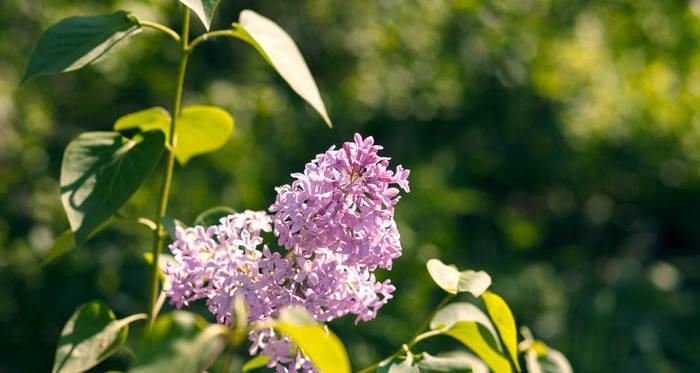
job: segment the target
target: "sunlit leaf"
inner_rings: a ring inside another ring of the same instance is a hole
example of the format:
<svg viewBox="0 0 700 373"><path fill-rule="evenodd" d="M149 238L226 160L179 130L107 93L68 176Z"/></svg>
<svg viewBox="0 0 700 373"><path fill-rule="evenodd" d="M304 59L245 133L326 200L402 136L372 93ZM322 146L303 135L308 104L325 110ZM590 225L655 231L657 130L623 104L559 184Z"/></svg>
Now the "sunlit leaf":
<svg viewBox="0 0 700 373"><path fill-rule="evenodd" d="M68 321L64 327L59 340L52 372L57 373L72 373L83 372L93 367L115 352L126 340L128 333L128 324L134 321L147 318L145 314L134 315L120 320L115 320L115 315L108 306L99 301L93 301L79 307Z"/></svg>
<svg viewBox="0 0 700 373"><path fill-rule="evenodd" d="M250 10L243 10L239 17L239 22L235 25L238 36L253 46L290 86L293 90L313 107L322 117L328 126L333 127L315 82L301 53L292 38L276 23Z"/></svg>
<svg viewBox="0 0 700 373"><path fill-rule="evenodd" d="M208 226L215 225L219 224L221 218L225 217L232 214L237 213L234 209L224 206L218 206L206 210L198 215L195 219L193 225L197 225Z"/></svg>
<svg viewBox="0 0 700 373"><path fill-rule="evenodd" d="M422 353L422 359L416 364L421 372L463 372L484 373L488 373L488 367L477 357L472 354L465 351L455 351L447 353L442 353L436 356L431 355L426 352Z"/></svg>
<svg viewBox="0 0 700 373"><path fill-rule="evenodd" d="M466 270L461 272L453 265L446 265L438 259L430 259L426 265L429 272L434 282L444 290L450 293L455 294L459 292L468 292L478 298L491 284L491 278L485 271L477 271Z"/></svg>
<svg viewBox="0 0 700 373"><path fill-rule="evenodd" d="M540 341L534 341L533 346L525 352L525 363L528 373L573 373L573 370L567 358L560 352L551 348L550 348Z"/></svg>
<svg viewBox="0 0 700 373"><path fill-rule="evenodd" d="M210 29L211 23L212 18L218 4L219 4L220 0L181 0L179 1L192 10L197 16L205 27L207 31Z"/></svg>
<svg viewBox="0 0 700 373"><path fill-rule="evenodd" d="M282 311L279 318L274 327L279 331L291 338L302 351L311 361L318 370L324 373L347 373L351 372L350 363L345 349L342 343L335 334L325 328L323 324L318 324L306 311L298 307L289 307Z"/></svg>
<svg viewBox="0 0 700 373"><path fill-rule="evenodd" d="M205 154L219 149L230 139L234 126L234 120L228 112L218 107L201 105L185 107L181 112L176 129L176 149L175 154L179 163L184 165L188 160L197 155ZM167 111L163 108L155 107L126 115L117 120L114 125L114 130L121 131L137 128L143 131L160 130L168 137L170 132L171 118Z"/></svg>
<svg viewBox="0 0 700 373"><path fill-rule="evenodd" d="M241 370L245 373L246 373L253 370L265 367L268 361L269 361L269 357L264 355L259 355L247 361L243 366Z"/></svg>
<svg viewBox="0 0 700 373"><path fill-rule="evenodd" d="M516 325L514 317L507 303L498 295L489 291L482 293L482 297L488 312L500 335L504 345L516 367L520 372L520 365L518 360L517 333Z"/></svg>
<svg viewBox="0 0 700 373"><path fill-rule="evenodd" d="M176 311L159 316L153 327L145 336L142 344L136 355L135 365L128 372L133 373L193 372L201 372L207 369L213 358L224 346L224 335L228 332L225 326L217 324L209 324L201 317L191 313L182 311Z"/></svg>
<svg viewBox="0 0 700 373"><path fill-rule="evenodd" d="M458 302L449 304L438 311L430 322L430 328L434 330L439 329L448 330L454 326L457 322L474 322L478 323L487 329L491 333L487 338L500 348L500 343L498 342L497 333L495 328L487 316L476 306L470 303L462 302Z"/></svg>
<svg viewBox="0 0 700 373"><path fill-rule="evenodd" d="M119 11L109 15L67 18L49 27L41 36L33 52L23 77L22 82L34 76L45 75L67 72L79 69L93 62L121 42L140 29L140 24L136 18L123 11Z"/></svg>
<svg viewBox="0 0 700 373"><path fill-rule="evenodd" d="M454 325L444 333L461 342L470 349L486 363L494 373L508 373L512 372L510 363L506 357L499 352L499 348L490 331L480 323L468 321L460 321Z"/></svg>
<svg viewBox="0 0 700 373"><path fill-rule="evenodd" d="M164 137L162 133L155 131L141 134L129 139L113 132L88 132L82 134L68 145L64 154L60 175L61 197L71 228L75 235L76 245L80 245L87 240L92 232L106 222L131 196L147 178L159 161L164 148Z"/></svg>

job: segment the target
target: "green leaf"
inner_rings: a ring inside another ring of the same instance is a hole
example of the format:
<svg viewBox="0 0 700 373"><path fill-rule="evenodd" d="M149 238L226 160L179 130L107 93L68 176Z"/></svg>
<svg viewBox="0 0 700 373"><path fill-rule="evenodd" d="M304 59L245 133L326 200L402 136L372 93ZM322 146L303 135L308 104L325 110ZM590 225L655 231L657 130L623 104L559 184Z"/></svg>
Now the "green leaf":
<svg viewBox="0 0 700 373"><path fill-rule="evenodd" d="M195 220L193 224L194 225L210 226L219 224L220 219L226 216L236 213L234 209L224 206L218 206L206 210L198 215Z"/></svg>
<svg viewBox="0 0 700 373"><path fill-rule="evenodd" d="M518 359L518 346L516 325L514 317L507 303L498 295L489 291L482 293L482 298L489 314L499 332L504 345L506 349L510 354L511 359L515 364L517 370L520 371L520 365Z"/></svg>
<svg viewBox="0 0 700 373"><path fill-rule="evenodd" d="M437 285L449 293L455 294L459 292L469 292L475 297L479 297L482 293L488 289L491 284L491 278L485 271L477 271L466 270L461 272L453 265L446 265L438 259L430 259L427 263L427 268L432 278Z"/></svg>
<svg viewBox="0 0 700 373"><path fill-rule="evenodd" d="M317 323L306 311L299 307L288 307L282 311L278 320L274 326L277 330L291 338L295 343L310 360L319 371L323 373L347 373L351 372L349 360L345 349L342 343L337 336L325 328L324 325Z"/></svg>
<svg viewBox="0 0 700 373"><path fill-rule="evenodd" d="M80 245L86 241L94 231L109 219L131 196L147 178L160 159L163 151L164 137L161 132L148 132L130 139L113 132L89 132L82 134L67 146L63 159L60 180L62 202L72 230L75 234L76 245Z"/></svg>
<svg viewBox="0 0 700 373"><path fill-rule="evenodd" d="M470 349L488 365L494 373L512 373L510 362L499 352L492 334L488 329L478 322L468 321L460 321L444 333L461 342Z"/></svg>
<svg viewBox="0 0 700 373"><path fill-rule="evenodd" d="M233 132L234 120L227 111L213 106L191 106L183 109L177 123L176 134L177 140L175 154L179 163L185 165L191 157L214 151L222 147L228 140ZM115 121L114 130L119 131L137 128L143 131L160 130L169 138L171 117L163 108L155 107L127 115Z"/></svg>
<svg viewBox="0 0 700 373"><path fill-rule="evenodd" d="M227 328L218 324L209 324L201 317L185 311L175 311L159 317L153 327L144 337L141 347L137 352L135 364L128 372L133 373L193 372L201 372L207 369L214 356L219 353L224 344L223 336L227 333Z"/></svg>
<svg viewBox="0 0 700 373"><path fill-rule="evenodd" d="M75 247L75 234L71 230L67 230L61 234L55 239L53 244L43 261L44 265L72 251Z"/></svg>
<svg viewBox="0 0 700 373"><path fill-rule="evenodd" d="M141 29L137 18L123 11L119 11L109 15L67 18L49 27L41 36L33 52L23 77L22 82L34 76L62 73L79 69L93 62L106 53L116 45Z"/></svg>
<svg viewBox="0 0 700 373"><path fill-rule="evenodd" d="M198 17L206 29L208 32L211 26L211 22L214 13L218 4L219 4L219 0L180 0L180 2L192 10Z"/></svg>
<svg viewBox="0 0 700 373"><path fill-rule="evenodd" d="M93 301L79 307L68 321L64 327L59 340L52 372L57 373L72 373L83 372L93 367L115 352L126 340L128 333L128 324L134 321L147 318L145 314L138 314L119 320L115 320L115 315L109 307L100 301Z"/></svg>
<svg viewBox="0 0 700 373"><path fill-rule="evenodd" d="M559 351L547 347L539 351L535 348L528 349L525 354L525 363L528 373L573 373L573 370L567 358ZM539 341L534 341L539 344L543 346L545 345Z"/></svg>
<svg viewBox="0 0 700 373"><path fill-rule="evenodd" d="M472 354L465 351L452 351L454 352L443 353L436 356L432 356L426 352L422 353L422 358L417 364L417 365L421 372L463 372L484 373L488 373L488 367L477 357Z"/></svg>
<svg viewBox="0 0 700 373"><path fill-rule="evenodd" d="M328 126L333 127L330 120L316 84L302 55L292 38L277 24L271 20L262 16L251 10L243 10L240 14L238 23L234 24L236 33L238 37L252 45L279 74L295 92L311 105L322 117Z"/></svg>
<svg viewBox="0 0 700 373"><path fill-rule="evenodd" d="M500 349L496 331L493 325L487 316L477 307L471 303L461 302L457 302L448 305L438 311L430 322L430 328L434 330L441 329L447 331L459 322L474 322L478 323L487 329L491 333L486 338Z"/></svg>
<svg viewBox="0 0 700 373"><path fill-rule="evenodd" d="M259 355L247 361L243 366L241 370L245 373L246 373L253 370L265 367L268 361L269 361L269 357L268 357L264 355Z"/></svg>

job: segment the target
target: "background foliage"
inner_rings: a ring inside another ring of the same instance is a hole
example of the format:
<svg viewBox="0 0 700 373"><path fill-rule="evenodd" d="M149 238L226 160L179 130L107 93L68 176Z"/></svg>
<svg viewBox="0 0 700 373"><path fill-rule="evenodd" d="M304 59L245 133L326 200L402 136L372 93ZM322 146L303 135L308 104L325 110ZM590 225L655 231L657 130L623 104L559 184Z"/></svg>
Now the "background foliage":
<svg viewBox="0 0 700 373"><path fill-rule="evenodd" d="M241 209L264 209L273 201L272 187L284 183L315 154L350 138L354 131L375 136L397 162L413 170L412 189L396 211L405 251L389 276L398 286L396 297L373 322L354 326L351 319L334 322L333 330L343 338L359 367L393 351L442 295L429 279L423 263L433 256L463 267L488 270L495 280L493 288L507 299L520 323L530 326L535 334L567 355L578 372L692 372L700 369L696 346L700 345L700 254L700 114L700 1L449 0L261 1L222 1L212 24L226 25L244 8L258 10L281 24L296 40L316 78L336 128L328 131L315 113L249 47L226 40L208 41L191 61L185 104L214 104L228 109L237 121L232 140L219 152L192 159L187 169L176 169L171 215L192 219L202 210L220 203ZM120 317L145 310L148 278L142 254L149 247L150 235L137 226L118 225L95 237L83 249L42 268L42 261L55 236L69 227L58 198L58 175L64 146L82 130L109 130L120 115L153 106L169 106L176 59L175 47L159 34L147 33L81 73L35 79L17 88L31 50L42 30L61 18L130 9L139 17L174 25L179 17L170 0L64 2L53 0L0 1L0 285L0 373L49 371L60 329L77 305L94 298L104 299ZM150 215L158 188L155 176L126 207L125 211ZM124 351L109 363L119 369L130 354ZM195 34L204 29L193 22Z"/></svg>

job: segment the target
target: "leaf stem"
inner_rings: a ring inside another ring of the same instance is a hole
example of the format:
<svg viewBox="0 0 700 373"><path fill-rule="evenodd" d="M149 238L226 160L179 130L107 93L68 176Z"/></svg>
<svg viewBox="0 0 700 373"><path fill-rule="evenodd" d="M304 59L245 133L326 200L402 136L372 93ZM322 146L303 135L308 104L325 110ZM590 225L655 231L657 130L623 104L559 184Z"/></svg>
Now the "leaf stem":
<svg viewBox="0 0 700 373"><path fill-rule="evenodd" d="M181 42L180 36L173 30L166 26L159 23L145 20L139 20L139 24L144 27L151 28L162 32L166 34L172 38L177 42Z"/></svg>
<svg viewBox="0 0 700 373"><path fill-rule="evenodd" d="M177 71L177 78L175 92L173 99L173 113L170 128L169 137L167 140L169 151L167 157L167 162L160 193L160 199L156 213L154 238L155 244L153 248L153 260L150 289L149 312L149 319L148 328L150 329L155 321L158 312L157 303L159 291L159 257L164 243L164 239L162 217L166 215L174 168L176 143L177 145L176 127L181 107L182 96L187 65L189 55L188 50L188 43L190 23L190 13L189 8L183 6L183 22L180 43L180 53Z"/></svg>
<svg viewBox="0 0 700 373"><path fill-rule="evenodd" d="M423 333L421 332L428 327L435 314L454 298L457 295L449 292L442 301L433 309L429 315L419 327L414 335L408 343L402 345L398 350L388 357L376 362L369 366L357 372L358 373L369 373L375 371L382 362L393 359L401 354L406 352L417 343L432 336L440 334L442 331L430 331Z"/></svg>
<svg viewBox="0 0 700 373"><path fill-rule="evenodd" d="M198 45L207 40L218 37L223 37L240 38L236 31L232 30L216 30L218 31L213 31L200 35L191 42L188 49L188 53L191 53Z"/></svg>

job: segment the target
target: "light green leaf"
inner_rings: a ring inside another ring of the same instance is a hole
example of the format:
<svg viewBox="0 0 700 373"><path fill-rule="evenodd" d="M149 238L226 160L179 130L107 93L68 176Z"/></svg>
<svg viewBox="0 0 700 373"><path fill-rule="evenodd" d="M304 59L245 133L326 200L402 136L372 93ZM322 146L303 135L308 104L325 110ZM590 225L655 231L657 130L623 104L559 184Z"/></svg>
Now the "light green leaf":
<svg viewBox="0 0 700 373"><path fill-rule="evenodd" d="M489 291L482 293L482 298L489 314L495 325L508 352L518 371L521 369L518 359L518 346L516 325L514 317L507 303L498 295Z"/></svg>
<svg viewBox="0 0 700 373"><path fill-rule="evenodd" d="M454 352L443 353L436 356L432 356L426 352L422 353L422 358L417 364L417 365L421 372L463 372L484 373L488 373L488 368L479 358L472 354L465 351L452 351Z"/></svg>
<svg viewBox="0 0 700 373"><path fill-rule="evenodd" d="M75 235L76 245L80 245L88 239L94 230L103 225L131 196L147 178L160 159L164 145L164 135L159 132L147 132L129 139L113 132L88 132L82 134L68 145L63 158L60 177L61 197L71 228Z"/></svg>
<svg viewBox="0 0 700 373"><path fill-rule="evenodd" d="M313 107L322 117L328 126L333 127L327 113L326 109L315 82L303 57L292 38L276 23L250 10L243 10L239 17L239 22L235 24L237 36L253 46L290 86L293 90Z"/></svg>
<svg viewBox="0 0 700 373"><path fill-rule="evenodd" d="M116 321L114 314L108 306L99 301L93 301L79 307L68 321L64 327L59 340L52 372L57 373L74 373L83 372L93 367L115 352L126 340L128 333L128 324L134 321L147 318L145 314L138 314Z"/></svg>
<svg viewBox="0 0 700 373"><path fill-rule="evenodd" d="M310 360L319 371L323 373L347 373L351 372L350 363L345 349L338 337L321 324L315 322L311 315L307 312L299 307L288 307L282 311L278 320L274 326L277 330L291 338L295 343Z"/></svg>
<svg viewBox="0 0 700 373"><path fill-rule="evenodd" d="M486 338L500 349L501 347L498 341L496 330L487 316L477 307L471 303L461 302L449 304L438 311L430 322L430 328L434 330L439 329L448 330L459 322L474 322L478 323L487 329L491 333Z"/></svg>
<svg viewBox="0 0 700 373"><path fill-rule="evenodd" d="M210 28L213 15L220 0L181 0L179 1L192 10L198 17L208 32Z"/></svg>
<svg viewBox="0 0 700 373"><path fill-rule="evenodd" d="M573 373L573 370L567 358L562 353L547 346L542 341L534 341L531 348L528 349L525 353L525 363L528 373Z"/></svg>
<svg viewBox="0 0 700 373"><path fill-rule="evenodd" d="M200 105L187 107L182 110L177 125L176 132L177 138L175 155L179 163L183 165L192 157L214 151L222 147L229 139L234 127L234 120L227 111L217 107ZM160 130L169 138L171 117L163 108L155 107L127 115L115 121L114 130L121 131L137 128L143 131Z"/></svg>
<svg viewBox="0 0 700 373"><path fill-rule="evenodd" d="M33 52L23 77L22 82L34 76L54 74L76 70L81 68L95 61L119 43L140 30L140 24L136 18L123 11L119 11L109 15L67 18L49 27L42 35Z"/></svg>
<svg viewBox="0 0 700 373"><path fill-rule="evenodd" d="M192 372L201 372L207 369L213 358L224 347L224 337L228 330L223 325L215 324L209 324L200 316L184 311L175 311L159 317L153 327L145 336L141 347L136 354L136 362L129 372L134 373Z"/></svg>
<svg viewBox="0 0 700 373"><path fill-rule="evenodd" d="M269 357L268 357L264 355L259 355L247 361L243 366L241 370L245 373L246 373L253 370L265 367L268 361L269 361Z"/></svg>
<svg viewBox="0 0 700 373"><path fill-rule="evenodd" d="M216 225L220 223L220 219L229 215L236 213L234 209L224 206L218 206L206 210L198 215L195 219L193 225L201 225L207 227L207 226Z"/></svg>
<svg viewBox="0 0 700 373"><path fill-rule="evenodd" d="M449 293L455 294L459 292L469 292L475 297L479 297L482 293L488 289L491 284L491 278L486 272L482 271L474 272L476 271L466 270L461 272L453 265L446 265L438 259L430 259L427 263L427 268L432 278L436 284Z"/></svg>
<svg viewBox="0 0 700 373"><path fill-rule="evenodd" d="M512 373L511 366L507 358L500 353L497 345L490 331L480 323L469 321L460 321L444 333L461 342L483 360L491 369L495 373Z"/></svg>

